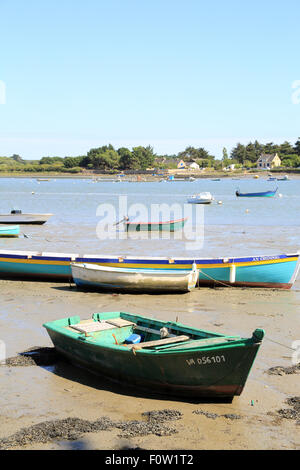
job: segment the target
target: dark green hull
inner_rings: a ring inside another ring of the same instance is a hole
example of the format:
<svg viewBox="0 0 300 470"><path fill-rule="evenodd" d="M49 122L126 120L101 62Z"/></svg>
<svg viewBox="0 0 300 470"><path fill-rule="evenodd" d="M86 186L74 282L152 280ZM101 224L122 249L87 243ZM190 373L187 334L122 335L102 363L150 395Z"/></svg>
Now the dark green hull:
<svg viewBox="0 0 300 470"><path fill-rule="evenodd" d="M157 231L161 232L162 231L173 232L182 229L186 221L186 219L179 219L181 220L176 220L167 222L153 223L126 223L125 225L126 229L128 232L153 231Z"/></svg>
<svg viewBox="0 0 300 470"><path fill-rule="evenodd" d="M238 339L228 343L224 342L218 345L209 345L210 339L217 341L223 335L203 336L203 341L208 343L202 347L192 347L181 344L174 347L167 346L149 350L143 349L133 351L121 345L109 344L105 340L101 347L95 338L72 332L68 330L66 334L52 322L44 325L48 332L56 349L74 363L95 372L123 383L140 387L149 391L184 397L231 397L241 394L261 342L255 337L248 339ZM119 344L131 333L130 327L126 327L115 332L115 337ZM194 329L187 327L183 330L181 325L173 323L173 333L177 325L180 329L179 333L193 334ZM160 328L167 323L161 322L154 326ZM105 332L106 337L113 334Z"/></svg>

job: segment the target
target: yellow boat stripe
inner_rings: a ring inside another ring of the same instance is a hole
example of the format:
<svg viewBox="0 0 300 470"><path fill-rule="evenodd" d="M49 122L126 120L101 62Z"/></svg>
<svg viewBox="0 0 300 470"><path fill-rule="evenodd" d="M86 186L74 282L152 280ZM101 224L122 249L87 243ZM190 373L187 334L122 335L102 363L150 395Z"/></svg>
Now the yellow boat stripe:
<svg viewBox="0 0 300 470"><path fill-rule="evenodd" d="M171 263L167 264L155 263L148 264L144 263L127 263L121 262L117 263L103 262L93 262L89 261L88 264L97 264L112 267L119 267L147 269L191 269L191 264L179 264ZM239 267L256 266L269 264L273 264L297 261L299 257L288 257L290 258L276 259L271 259L254 261L225 263L208 264L197 264L197 269L229 268L233 265ZM36 264L64 266L70 265L70 261L48 260L39 260L28 258L0 258L0 262L15 263ZM71 262L76 262L75 260Z"/></svg>

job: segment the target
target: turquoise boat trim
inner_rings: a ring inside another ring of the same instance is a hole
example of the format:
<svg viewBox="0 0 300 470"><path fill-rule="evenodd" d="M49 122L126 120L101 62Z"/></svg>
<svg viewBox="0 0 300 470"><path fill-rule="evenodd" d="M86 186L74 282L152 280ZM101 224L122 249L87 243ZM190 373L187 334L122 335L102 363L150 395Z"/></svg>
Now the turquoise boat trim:
<svg viewBox="0 0 300 470"><path fill-rule="evenodd" d="M299 270L299 253L289 254L282 254L274 256L266 256L227 258L170 258L148 257L111 257L96 255L89 255L81 256L77 254L71 255L54 253L16 252L4 250L0 253L0 276L21 277L34 277L42 279L72 280L71 262L97 264L105 266L133 269L150 270L152 269L190 271L194 262L195 262L199 271L199 285L210 284L217 285L218 282L229 283L236 286L240 285L283 288L289 288L293 285Z"/></svg>

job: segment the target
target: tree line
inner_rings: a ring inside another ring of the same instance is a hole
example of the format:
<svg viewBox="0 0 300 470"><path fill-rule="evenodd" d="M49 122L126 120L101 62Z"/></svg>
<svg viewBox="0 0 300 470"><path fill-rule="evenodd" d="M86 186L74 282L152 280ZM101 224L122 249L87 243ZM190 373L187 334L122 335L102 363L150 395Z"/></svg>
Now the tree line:
<svg viewBox="0 0 300 470"><path fill-rule="evenodd" d="M26 160L16 154L10 157L0 157L0 172L20 171L25 172L37 172L48 171L78 173L88 170L95 170L109 172L116 172L126 170L139 170L154 169L177 168L178 161L195 162L202 168L210 167L218 170L233 164L237 167L250 168L254 167L261 154L278 154L281 160L281 166L288 168L300 168L300 136L294 145L286 141L279 145L272 143L261 144L256 140L245 145L238 142L229 154L224 146L222 160L218 159L202 147L196 148L189 145L184 151L170 155L157 155L150 145L146 147L140 146L134 147L130 150L124 146L116 150L111 144L91 149L83 156L49 157L43 157L39 160Z"/></svg>

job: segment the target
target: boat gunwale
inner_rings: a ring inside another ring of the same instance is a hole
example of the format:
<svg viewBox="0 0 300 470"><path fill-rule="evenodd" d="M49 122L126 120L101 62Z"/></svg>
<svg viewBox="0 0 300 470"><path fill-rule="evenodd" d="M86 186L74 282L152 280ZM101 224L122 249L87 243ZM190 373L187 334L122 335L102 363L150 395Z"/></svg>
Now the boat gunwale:
<svg viewBox="0 0 300 470"><path fill-rule="evenodd" d="M199 332L208 335L201 338L190 338L190 342L212 339L224 339L224 342L216 344L210 344L194 347L188 347L189 343L188 341L180 343L180 349L173 345L165 349L155 349L155 346L139 349L137 343L136 348L128 348L123 344L114 344L100 343L95 341L95 337L91 336L87 336L75 330L71 331L72 323L63 326L56 323L66 321L71 321L72 317L67 317L62 319L44 323L43 326L48 329L61 336L66 337L74 341L91 346L98 349L118 351L122 353L132 353L157 355L174 354L182 355L186 353L225 349L230 349L233 347L248 347L254 345L261 344L262 341L254 340L253 336L245 338L239 337L235 340L226 341L228 338L232 338L232 335L228 335L202 330L175 322L167 322L129 313L127 312L101 312L106 314L110 313L114 314L119 313L119 316L110 318L129 318L132 322L136 317L138 321L143 321L148 324L151 319L151 326L156 326L160 327L164 326L170 328L173 332L176 327L177 332L183 334L199 334ZM77 325L82 321L79 317L75 317L80 319L72 325ZM133 329L138 330L138 326L143 327L137 323ZM109 331L117 331L121 328L116 327ZM93 315L92 320L97 323ZM187 348L183 347L185 344Z"/></svg>
<svg viewBox="0 0 300 470"><path fill-rule="evenodd" d="M162 257L140 256L131 256L105 255L83 254L84 255L68 253L57 253L53 252L53 256L50 251L45 255L41 252L33 251L11 250L0 250L0 258L10 257L13 258L23 258L25 259L29 257L32 259L55 260L79 262L79 263L88 262L87 260L91 260L96 263L98 260L102 262L120 262L120 258L124 262L128 261L132 262L137 261L152 261L156 262L165 261L170 263L170 260L174 262L176 261L180 262L185 261L191 262L192 260L199 264L202 262L218 262L223 264L227 263L263 261L278 260L287 258L298 257L300 256L300 250L292 253L284 253L276 255L258 255L246 256L211 257L196 258L196 257L191 258L183 257Z"/></svg>
<svg viewBox="0 0 300 470"><path fill-rule="evenodd" d="M168 269L150 268L135 268L115 267L100 265L89 263L79 263L73 262L71 264L71 268L74 267L84 270L86 269L92 271L113 272L123 274L121 273L132 274L137 274L154 275L156 274L160 276L166 275L177 276L181 276L188 277L193 271L192 269L188 270L189 269L175 270Z"/></svg>

